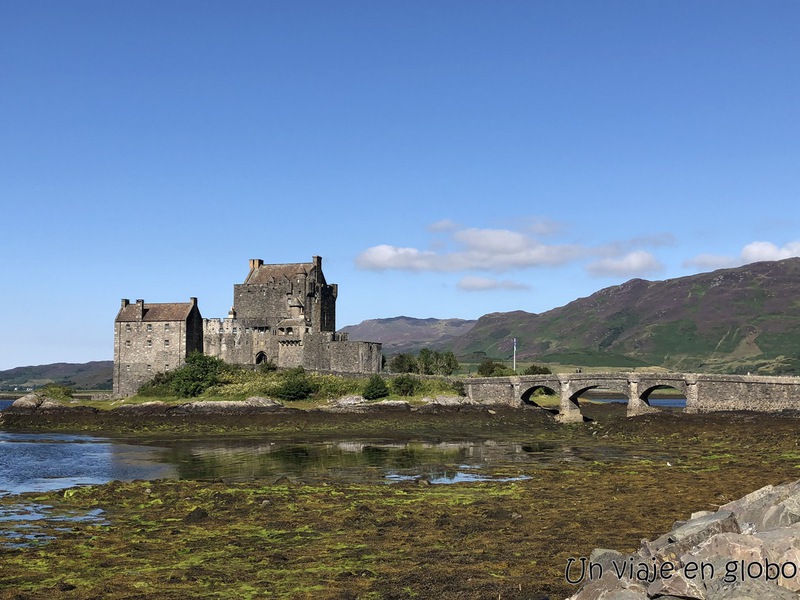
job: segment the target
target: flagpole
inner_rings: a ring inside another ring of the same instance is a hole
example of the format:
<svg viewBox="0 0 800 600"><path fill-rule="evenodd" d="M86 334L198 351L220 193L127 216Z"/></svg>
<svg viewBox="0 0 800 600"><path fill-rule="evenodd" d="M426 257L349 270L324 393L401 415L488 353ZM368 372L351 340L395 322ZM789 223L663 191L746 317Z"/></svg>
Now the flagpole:
<svg viewBox="0 0 800 600"><path fill-rule="evenodd" d="M516 338L513 338L513 370L516 375L516 360L517 342Z"/></svg>

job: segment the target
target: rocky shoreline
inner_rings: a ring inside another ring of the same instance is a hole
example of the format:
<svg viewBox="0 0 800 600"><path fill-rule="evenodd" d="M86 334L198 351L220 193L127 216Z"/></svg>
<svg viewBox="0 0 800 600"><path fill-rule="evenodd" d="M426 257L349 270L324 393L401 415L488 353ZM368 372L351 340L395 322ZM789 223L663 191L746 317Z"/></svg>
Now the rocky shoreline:
<svg viewBox="0 0 800 600"><path fill-rule="evenodd" d="M737 500L727 503L714 512L705 511L693 514L688 521L676 523L672 530L652 541L643 540L638 552L628 555L605 549L595 549L589 557L571 558L565 570L565 580L583 587L568 600L729 600L798 599L800 590L800 481L777 486L768 485Z"/></svg>
<svg viewBox="0 0 800 600"><path fill-rule="evenodd" d="M38 414L89 414L106 413L127 417L140 415L144 416L163 415L219 415L288 412L295 412L302 409L292 408L281 402L267 397L253 396L241 401L211 400L196 400L178 404L156 401L137 404L122 404L106 409L101 409L76 403L66 403L34 392L19 398L3 412L7 414L27 415ZM406 401L384 400L375 402L366 400L361 396L348 396L330 402L313 410L362 413L377 409L390 409L411 411L419 408ZM437 396L433 398L423 398L421 406L448 407L457 407L477 404L466 397L458 396Z"/></svg>

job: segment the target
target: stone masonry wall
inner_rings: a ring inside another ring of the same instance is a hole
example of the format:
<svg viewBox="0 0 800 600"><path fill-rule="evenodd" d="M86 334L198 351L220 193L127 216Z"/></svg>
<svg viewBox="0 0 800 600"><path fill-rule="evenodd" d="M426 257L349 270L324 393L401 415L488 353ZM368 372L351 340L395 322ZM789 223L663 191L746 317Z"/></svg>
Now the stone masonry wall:
<svg viewBox="0 0 800 600"><path fill-rule="evenodd" d="M742 410L765 412L779 412L785 410L800 410L800 377L770 377L723 375L697 375L697 400L687 397L686 412L704 412Z"/></svg>

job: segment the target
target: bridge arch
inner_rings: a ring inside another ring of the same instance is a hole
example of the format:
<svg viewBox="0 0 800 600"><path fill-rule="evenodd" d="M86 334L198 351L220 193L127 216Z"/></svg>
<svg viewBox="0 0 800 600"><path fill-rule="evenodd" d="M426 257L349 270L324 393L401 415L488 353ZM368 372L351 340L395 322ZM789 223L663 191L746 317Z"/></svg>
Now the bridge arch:
<svg viewBox="0 0 800 600"><path fill-rule="evenodd" d="M547 410L552 410L545 407L535 401L534 399L540 391L544 392L545 394L559 396L560 394L560 390L549 384L535 384L524 391L520 396L521 403L526 406L535 406Z"/></svg>
<svg viewBox="0 0 800 600"><path fill-rule="evenodd" d="M651 394L657 390L673 390L686 401L688 394L688 382L683 378L655 379L647 378L639 381L637 393L638 400L651 407L655 408L651 401Z"/></svg>

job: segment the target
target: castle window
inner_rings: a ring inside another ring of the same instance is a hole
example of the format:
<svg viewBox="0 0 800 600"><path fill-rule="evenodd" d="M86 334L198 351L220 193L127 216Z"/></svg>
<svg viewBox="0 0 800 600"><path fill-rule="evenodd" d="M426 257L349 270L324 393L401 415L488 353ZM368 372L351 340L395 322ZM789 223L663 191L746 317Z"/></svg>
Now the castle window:
<svg viewBox="0 0 800 600"><path fill-rule="evenodd" d="M148 372L152 371L152 366L149 364L147 364L147 368L146 366Z"/></svg>
<svg viewBox="0 0 800 600"><path fill-rule="evenodd" d="M146 329L149 332L153 331L152 330L152 324L147 324Z"/></svg>
<svg viewBox="0 0 800 600"><path fill-rule="evenodd" d="M164 342L164 346L167 347L170 345L170 341L169 339L165 339Z"/></svg>
<svg viewBox="0 0 800 600"><path fill-rule="evenodd" d="M131 341L129 340L125 340L125 346L126 348L130 348L131 346Z"/></svg>
<svg viewBox="0 0 800 600"><path fill-rule="evenodd" d="M125 329L126 327L126 332L130 332L131 331L131 327L130 323L126 323Z"/></svg>
<svg viewBox="0 0 800 600"><path fill-rule="evenodd" d="M150 339L149 338L146 342L146 346L148 347L152 347L152 340Z"/></svg>
<svg viewBox="0 0 800 600"><path fill-rule="evenodd" d="M124 367L126 367L126 371L130 372L131 368L130 364L128 364Z"/></svg>
<svg viewBox="0 0 800 600"><path fill-rule="evenodd" d="M168 332L170 329L170 325L169 323L165 323L164 328L165 332Z"/></svg>

